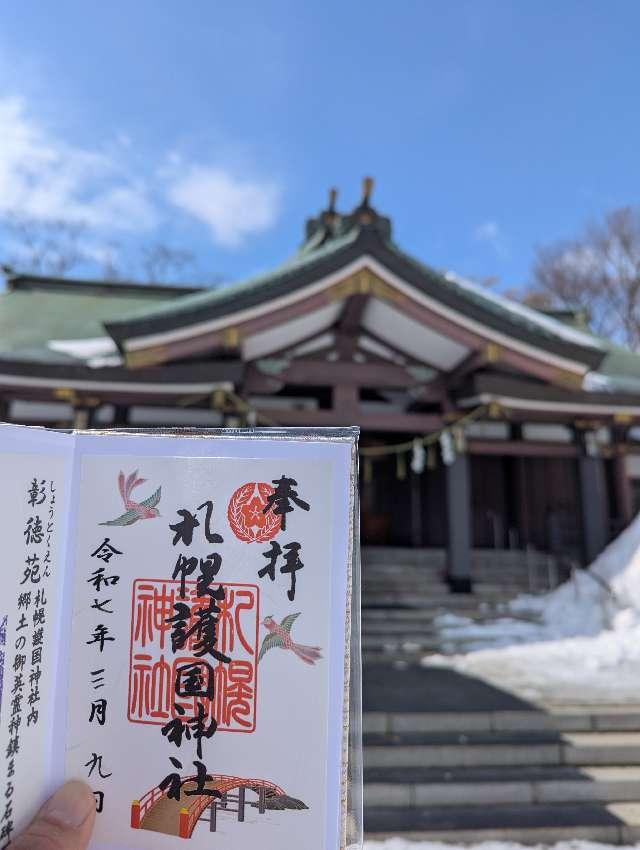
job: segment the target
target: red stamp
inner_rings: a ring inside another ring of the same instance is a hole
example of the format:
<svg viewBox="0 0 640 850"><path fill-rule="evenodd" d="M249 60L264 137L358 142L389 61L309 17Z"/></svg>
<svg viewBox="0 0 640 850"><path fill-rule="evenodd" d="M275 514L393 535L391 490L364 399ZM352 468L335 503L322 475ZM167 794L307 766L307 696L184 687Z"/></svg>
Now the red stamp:
<svg viewBox="0 0 640 850"><path fill-rule="evenodd" d="M269 497L274 493L274 489L271 485L264 482L250 482L243 485L236 490L230 499L227 511L228 521L233 532L238 539L245 542L265 542L276 536L281 527L281 517L277 515L271 510L264 512Z"/></svg>
<svg viewBox="0 0 640 850"><path fill-rule="evenodd" d="M256 585L224 583L225 599L217 602L219 609L217 650L231 657L230 663L212 661L194 655L193 644L198 639L193 635L183 648L174 654L171 645L171 624L167 622L174 612L174 602L178 601L179 581L155 579L136 579L133 586L128 704L128 719L132 722L162 725L179 714L174 705L179 705L188 713L196 715L199 703L204 705L207 716L218 721L217 731L254 732L256 725L257 664L259 621L259 589ZM197 611L208 607L211 599L196 597L196 582L187 582L187 602L191 607L191 624L195 623Z"/></svg>

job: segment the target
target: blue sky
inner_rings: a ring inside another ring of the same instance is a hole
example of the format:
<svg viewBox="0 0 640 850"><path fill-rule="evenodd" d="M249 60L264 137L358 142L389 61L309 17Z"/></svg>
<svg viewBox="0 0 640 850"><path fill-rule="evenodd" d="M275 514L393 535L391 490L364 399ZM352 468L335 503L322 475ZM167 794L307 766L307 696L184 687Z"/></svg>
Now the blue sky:
<svg viewBox="0 0 640 850"><path fill-rule="evenodd" d="M72 0L9 0L0 23L0 214L85 221L86 255L100 260L110 250L125 268L140 247L160 241L195 252L197 277L237 279L274 265L293 251L301 238L304 218L323 207L329 186L338 186L340 206L351 207L358 199L361 176L371 174L376 180L374 203L393 219L395 240L425 262L477 278L496 277L509 289L527 282L535 246L577 234L585 222L614 207L636 202L639 192L640 111L638 107L640 5L634 2L479 0L452 2L359 0L316 3L283 0L218 2L206 0L89 3ZM15 237L3 232L0 253L11 257Z"/></svg>

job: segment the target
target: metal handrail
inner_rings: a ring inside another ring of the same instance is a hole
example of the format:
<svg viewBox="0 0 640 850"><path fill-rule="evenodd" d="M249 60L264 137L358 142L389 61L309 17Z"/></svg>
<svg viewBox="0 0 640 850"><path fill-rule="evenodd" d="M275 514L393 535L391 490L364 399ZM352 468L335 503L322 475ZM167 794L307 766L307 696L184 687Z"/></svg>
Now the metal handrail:
<svg viewBox="0 0 640 850"><path fill-rule="evenodd" d="M606 581L603 577L589 569L582 569L575 561L571 561L571 572L572 580L578 574L587 576L607 592L610 597L617 605L622 606L621 600L620 600L610 583Z"/></svg>

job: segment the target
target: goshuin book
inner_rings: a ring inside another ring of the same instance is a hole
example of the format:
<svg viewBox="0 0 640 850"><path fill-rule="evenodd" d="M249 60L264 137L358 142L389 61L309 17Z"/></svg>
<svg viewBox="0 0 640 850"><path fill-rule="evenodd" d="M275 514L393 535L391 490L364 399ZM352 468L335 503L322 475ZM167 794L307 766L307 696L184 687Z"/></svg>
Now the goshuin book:
<svg viewBox="0 0 640 850"><path fill-rule="evenodd" d="M5 425L0 426L0 532L3 543L0 603L0 848L18 834L48 795L65 779L83 779L94 792L97 814L92 847L154 850L181 846L235 850L342 850L358 831L357 685L349 678L358 659L351 649L357 615L356 535L356 429L183 432L59 432Z"/></svg>

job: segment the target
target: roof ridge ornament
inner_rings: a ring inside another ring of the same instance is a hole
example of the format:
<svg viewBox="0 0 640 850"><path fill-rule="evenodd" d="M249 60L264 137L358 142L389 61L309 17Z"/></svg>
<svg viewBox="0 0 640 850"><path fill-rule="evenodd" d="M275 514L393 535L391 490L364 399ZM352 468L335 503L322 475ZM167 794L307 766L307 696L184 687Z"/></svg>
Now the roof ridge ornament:
<svg viewBox="0 0 640 850"><path fill-rule="evenodd" d="M373 224L378 217L377 213L373 208L370 203L371 196L373 191L374 183L373 177L365 176L362 181L362 190L361 201L355 211L356 219L358 224L366 226Z"/></svg>
<svg viewBox="0 0 640 850"><path fill-rule="evenodd" d="M362 188L361 207L370 207L370 201L374 186L374 178L369 176L365 176L362 181Z"/></svg>
<svg viewBox="0 0 640 850"><path fill-rule="evenodd" d="M335 187L331 187L329 190L329 198L327 212L335 215L336 209L336 203L338 195L338 189Z"/></svg>
<svg viewBox="0 0 640 850"><path fill-rule="evenodd" d="M328 231L327 235L333 235L336 223L339 217L339 215L336 210L336 203L338 195L338 189L335 187L330 187L328 195L328 206L321 214L321 219Z"/></svg>

